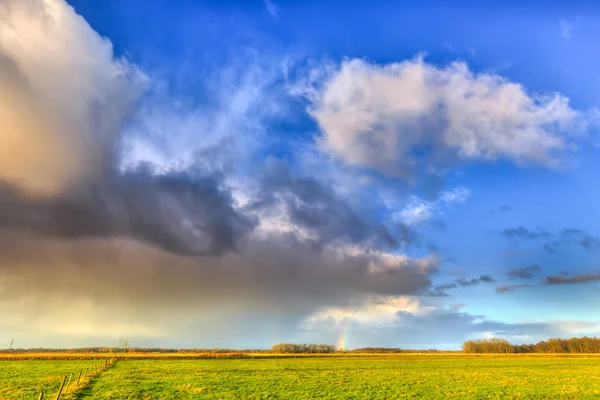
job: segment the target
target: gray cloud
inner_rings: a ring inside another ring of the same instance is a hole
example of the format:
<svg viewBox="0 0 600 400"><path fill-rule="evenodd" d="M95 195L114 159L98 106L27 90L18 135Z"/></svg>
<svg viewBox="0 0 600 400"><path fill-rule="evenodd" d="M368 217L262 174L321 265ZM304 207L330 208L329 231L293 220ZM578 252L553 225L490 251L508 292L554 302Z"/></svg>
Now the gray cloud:
<svg viewBox="0 0 600 400"><path fill-rule="evenodd" d="M244 328L243 339L255 344L276 339L264 333L267 327L280 333L293 331L308 316L326 306L345 306L350 299L359 298L367 293L398 295L419 293L430 286L430 275L436 271L436 260L389 259L387 255L374 252L352 253L338 247L316 253L309 244L299 241L291 246L289 237L272 234L264 238L249 236L240 241L238 252L218 256L189 257L172 253L136 241L95 239L80 239L76 242L4 232L0 237L5 248L0 257L0 308L3 314L0 329L20 337L34 335L29 343L44 343L44 335L55 335L77 339L88 336L102 337L106 340L123 336L142 337L160 342L164 338L196 339L196 345L205 345L214 338L238 336L230 334Z"/></svg>
<svg viewBox="0 0 600 400"><path fill-rule="evenodd" d="M503 236L509 239L525 239L529 240L542 239L547 239L553 236L549 233L540 229L533 231L521 226L517 226L519 227L505 229L501 232Z"/></svg>
<svg viewBox="0 0 600 400"><path fill-rule="evenodd" d="M68 194L49 199L26 196L13 188L5 186L0 190L0 228L23 231L43 236L68 239L91 238L135 238L161 247L166 250L181 254L193 254L216 253L234 249L236 240L253 227L255 221L233 209L231 195L219 176L202 175L200 171L193 175L189 172L177 172L155 175L147 168L141 167L136 170L117 174L98 185L93 185L76 195Z"/></svg>
<svg viewBox="0 0 600 400"><path fill-rule="evenodd" d="M384 248L395 248L399 247L399 241L386 226L368 221L339 196L332 187L327 185L315 178L303 176L295 176L283 162L271 158L268 162L266 173L262 179L258 197L247 208L251 210L272 209L279 205L283 206L289 222L293 225L308 230L317 242L322 245L341 239L356 243L368 241ZM410 230L403 225L398 225L396 234L403 240L409 240L413 238Z"/></svg>
<svg viewBox="0 0 600 400"><path fill-rule="evenodd" d="M526 284L515 284L517 285L512 285L500 286L496 287L496 293L503 293L516 290L522 288L529 287L532 285Z"/></svg>
<svg viewBox="0 0 600 400"><path fill-rule="evenodd" d="M436 297L444 297L448 296L445 290L453 289L459 287L468 287L477 285L481 283L492 283L496 281L488 275L482 275L478 278L467 279L463 278L457 279L456 281L440 285L435 286L432 290L428 292L428 295Z"/></svg>
<svg viewBox="0 0 600 400"><path fill-rule="evenodd" d="M541 269L536 265L527 266L518 268L514 268L508 271L507 276L511 278L532 279L534 274L541 272Z"/></svg>
<svg viewBox="0 0 600 400"><path fill-rule="evenodd" d="M568 272L562 271L555 275L546 277L542 279L542 284L548 286L554 285L575 284L579 284L600 281L600 273L581 274L569 276ZM529 284L514 284L516 285L499 286L495 289L497 293L502 293L528 287L533 287ZM530 270L517 269L512 271L518 271L519 273L512 276L513 277L518 277L526 279L531 279ZM540 271L539 268L532 270L536 272Z"/></svg>
<svg viewBox="0 0 600 400"><path fill-rule="evenodd" d="M570 228L568 229L564 229L555 236L555 240L550 241L543 246L546 251L553 252L560 246L566 244L572 244L581 246L585 250L593 252L597 251L600 247L600 241L595 237L590 235L583 230Z"/></svg>
<svg viewBox="0 0 600 400"><path fill-rule="evenodd" d="M459 279L458 278L457 283L462 286L470 286L477 285L481 283L490 283L495 281L490 276L483 275L478 278L473 278L469 280L463 279Z"/></svg>
<svg viewBox="0 0 600 400"><path fill-rule="evenodd" d="M594 273L590 274L584 274L574 275L569 277L561 275L552 276L548 276L542 281L547 285L554 285L571 284L586 283L600 281L600 273Z"/></svg>
<svg viewBox="0 0 600 400"><path fill-rule="evenodd" d="M501 233L505 238L515 240L544 240L543 249L549 252L555 252L561 246L567 244L577 245L588 251L593 252L597 251L600 247L600 240L584 231L585 230L570 228L563 229L557 233L551 233L541 229L531 230L521 226L504 229Z"/></svg>

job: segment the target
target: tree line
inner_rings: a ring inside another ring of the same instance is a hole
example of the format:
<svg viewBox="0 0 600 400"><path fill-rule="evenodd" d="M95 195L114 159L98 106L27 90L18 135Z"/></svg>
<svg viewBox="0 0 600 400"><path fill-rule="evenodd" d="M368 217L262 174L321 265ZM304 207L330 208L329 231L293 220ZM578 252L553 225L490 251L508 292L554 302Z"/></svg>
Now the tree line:
<svg viewBox="0 0 600 400"><path fill-rule="evenodd" d="M265 350L259 349L247 349L241 350L221 348L217 349L201 348L189 348L185 349L169 348L147 348L131 347L127 348L117 347L86 347L84 348L18 348L0 349L0 353L119 353L123 352L140 353L235 353L233 352L240 353L241 352L246 353L265 352Z"/></svg>
<svg viewBox="0 0 600 400"><path fill-rule="evenodd" d="M382 347L368 347L364 348L358 348L351 350L347 350L347 352L356 353L371 353L375 354L390 353L434 353L439 352L439 350L433 349L415 349L388 348Z"/></svg>
<svg viewBox="0 0 600 400"><path fill-rule="evenodd" d="M524 344L514 345L510 343L505 339L500 338L496 338L480 340L469 340L464 342L462 346L463 352L470 353L479 353L483 354L490 353L587 353L600 353L600 338L592 337L582 337L580 338L558 339L550 339L546 341L541 341L535 344Z"/></svg>
<svg viewBox="0 0 600 400"><path fill-rule="evenodd" d="M299 344L282 343L273 345L271 351L277 353L332 353L336 351L336 347L334 345L320 344Z"/></svg>

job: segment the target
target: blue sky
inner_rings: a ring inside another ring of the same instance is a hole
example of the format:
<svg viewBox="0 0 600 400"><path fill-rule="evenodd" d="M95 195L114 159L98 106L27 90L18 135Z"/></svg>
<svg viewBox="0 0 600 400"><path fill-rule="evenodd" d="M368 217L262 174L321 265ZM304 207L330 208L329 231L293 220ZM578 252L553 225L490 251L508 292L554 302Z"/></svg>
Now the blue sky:
<svg viewBox="0 0 600 400"><path fill-rule="evenodd" d="M0 11L0 82L9 94L3 100L9 123L0 142L0 158L3 212L0 216L0 232L12 250L0 260L0 311L8 315L0 327L24 346L74 346L117 342L119 337L130 337L132 345L187 347L268 347L276 341L325 342L345 347L377 346L454 349L465 339L499 336L514 342L534 342L556 336L597 335L600 317L594 307L600 296L597 163L600 59L594 50L600 30L600 8L593 2L531 2L287 1L35 0L24 2L10 1ZM71 317L66 325L52 322L60 313Z"/></svg>

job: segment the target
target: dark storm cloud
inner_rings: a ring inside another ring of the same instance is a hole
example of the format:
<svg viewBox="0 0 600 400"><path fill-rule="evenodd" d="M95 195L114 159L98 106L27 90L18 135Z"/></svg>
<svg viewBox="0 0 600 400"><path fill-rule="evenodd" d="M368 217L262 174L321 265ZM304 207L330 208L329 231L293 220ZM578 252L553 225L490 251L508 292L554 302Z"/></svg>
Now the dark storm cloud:
<svg viewBox="0 0 600 400"><path fill-rule="evenodd" d="M291 223L296 226L306 229L317 236L320 245L341 239L356 243L368 241L384 248L392 249L398 247L400 242L387 226L372 222L349 205L347 201L339 197L332 187L313 177L297 176L291 172L284 162L274 159L269 159L264 177L262 178L259 198L250 205L249 209L256 210L271 208L278 204L284 206ZM400 225L397 230L401 240L414 240L414 234L407 227Z"/></svg>
<svg viewBox="0 0 600 400"><path fill-rule="evenodd" d="M591 274L584 274L574 275L569 277L560 275L546 277L543 281L545 285L552 285L573 284L586 283L600 281L600 273L593 273Z"/></svg>
<svg viewBox="0 0 600 400"><path fill-rule="evenodd" d="M351 299L359 300L368 293L396 296L421 293L430 286L430 277L436 270L436 259L424 260L397 259L392 263L375 252L352 254L338 250L314 252L310 244L300 241L292 247L287 237L275 235L263 239L251 235L240 240L237 252L225 253L217 257L200 256L189 257L167 252L156 247L130 240L81 239L76 242L20 234L0 232L0 239L4 245L4 251L0 253L0 303L9 305L0 322L0 329L9 332L31 332L32 326L42 326L45 333L64 336L81 335L82 326L100 337L140 336L149 337L193 338L203 346L209 338L232 338L231 332L243 332L243 339L253 343L274 339L269 334L269 329L279 332L294 331L296 326L323 307L346 306Z"/></svg>
<svg viewBox="0 0 600 400"><path fill-rule="evenodd" d="M507 276L511 278L532 279L534 274L541 272L541 269L536 265L527 266L518 268L514 268L508 271Z"/></svg>
<svg viewBox="0 0 600 400"><path fill-rule="evenodd" d="M27 196L4 184L0 192L0 228L27 232L44 236L68 239L95 238L134 238L160 247L171 252L188 255L216 253L235 249L236 240L254 226L253 218L243 215L234 209L230 192L223 186L221 177L186 171L155 175L147 168L141 167L133 171L115 174L101 183L90 185L86 191L73 194L65 194L55 198L38 198Z"/></svg>

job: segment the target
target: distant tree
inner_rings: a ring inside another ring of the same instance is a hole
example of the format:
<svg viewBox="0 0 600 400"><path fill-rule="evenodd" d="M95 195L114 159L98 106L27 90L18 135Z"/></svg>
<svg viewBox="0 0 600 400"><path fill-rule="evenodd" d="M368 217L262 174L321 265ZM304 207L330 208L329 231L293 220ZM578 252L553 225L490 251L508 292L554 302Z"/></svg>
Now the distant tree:
<svg viewBox="0 0 600 400"><path fill-rule="evenodd" d="M128 351L130 347L130 343L129 338L126 337L124 338L119 339L119 346L122 352L128 352Z"/></svg>

